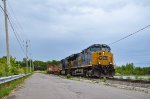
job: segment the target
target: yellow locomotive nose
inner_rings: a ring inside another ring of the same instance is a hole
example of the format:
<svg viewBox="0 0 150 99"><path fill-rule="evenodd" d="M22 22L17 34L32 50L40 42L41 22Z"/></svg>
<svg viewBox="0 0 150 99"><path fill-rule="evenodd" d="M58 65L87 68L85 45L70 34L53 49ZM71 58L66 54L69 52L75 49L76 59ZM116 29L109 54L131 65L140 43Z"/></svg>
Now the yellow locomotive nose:
<svg viewBox="0 0 150 99"><path fill-rule="evenodd" d="M99 65L104 66L113 65L113 54L110 52L100 51L102 52L96 52L92 53L92 65Z"/></svg>

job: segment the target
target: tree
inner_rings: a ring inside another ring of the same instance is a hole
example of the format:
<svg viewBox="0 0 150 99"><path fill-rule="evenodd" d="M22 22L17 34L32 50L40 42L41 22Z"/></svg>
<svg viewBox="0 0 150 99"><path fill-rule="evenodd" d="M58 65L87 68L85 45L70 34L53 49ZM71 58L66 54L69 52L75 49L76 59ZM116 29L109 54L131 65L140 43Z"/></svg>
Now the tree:
<svg viewBox="0 0 150 99"><path fill-rule="evenodd" d="M135 67L133 63L126 63L128 64L116 67L116 70L115 70L117 74L126 75L150 75L150 67Z"/></svg>
<svg viewBox="0 0 150 99"><path fill-rule="evenodd" d="M13 58L11 55L10 60L10 62L11 66L8 66L6 62L7 60L6 61L6 56L5 56L1 58L0 59L0 76L6 76L13 75L21 73L25 73L24 70L21 65L17 63L16 58Z"/></svg>

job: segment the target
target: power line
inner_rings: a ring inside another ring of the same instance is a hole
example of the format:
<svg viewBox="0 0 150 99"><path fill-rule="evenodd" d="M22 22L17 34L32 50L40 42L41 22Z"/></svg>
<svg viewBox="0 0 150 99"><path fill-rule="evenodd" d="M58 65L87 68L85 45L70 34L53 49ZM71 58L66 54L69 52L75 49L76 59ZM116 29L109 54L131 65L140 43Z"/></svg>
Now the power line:
<svg viewBox="0 0 150 99"><path fill-rule="evenodd" d="M23 52L25 54L25 52L20 42L21 38L20 38L20 40L19 40L19 36L17 36L17 33L11 21L9 16L8 16L8 13L7 13L7 17L11 27L20 46ZM0 5L0 7L3 11L4 12L4 10L3 7ZM8 11L7 11L8 12Z"/></svg>
<svg viewBox="0 0 150 99"><path fill-rule="evenodd" d="M129 37L133 35L138 33L139 32L144 30L149 27L150 27L150 25L148 25L140 29L135 32L128 35L120 39L109 44L110 45L114 44Z"/></svg>
<svg viewBox="0 0 150 99"><path fill-rule="evenodd" d="M4 16L5 22L5 26L6 40L6 45L7 59L7 65L10 66L10 60L9 47L9 40L8 27L8 19L7 21L8 17L7 12L6 0L3 0L4 6Z"/></svg>
<svg viewBox="0 0 150 99"><path fill-rule="evenodd" d="M19 34L18 35L16 28L15 30L15 26L17 28L13 19L13 16L12 18L10 14L7 10L9 16L8 19L14 32L16 38L20 46L23 51L24 55L25 53L25 52L21 43L20 42L24 43L23 42L23 40ZM9 6L10 6L10 5L9 4Z"/></svg>
<svg viewBox="0 0 150 99"><path fill-rule="evenodd" d="M11 23L13 24L13 28L14 27L16 27L16 28L14 28L15 30L19 40L22 42L23 42L23 40L19 34L18 35L17 28L17 26L16 25L14 21L13 16L12 18L9 12L8 11L9 17L10 20L11 18Z"/></svg>
<svg viewBox="0 0 150 99"><path fill-rule="evenodd" d="M8 16L8 20L13 31L18 42L24 54L25 54L25 52L21 44L17 35L17 33L14 28L14 26L13 26L11 21L10 20Z"/></svg>
<svg viewBox="0 0 150 99"><path fill-rule="evenodd" d="M10 13L8 13L10 17L11 18L13 23L16 28L18 28L16 27L21 28L19 30L21 31L18 33L24 33L24 31L22 27L15 14L13 8L12 8L10 3L9 2L8 0L8 4L11 11L14 17L13 16L12 18ZM18 35L19 38L22 42L23 40L19 34ZM16 23L13 21L16 20Z"/></svg>
<svg viewBox="0 0 150 99"><path fill-rule="evenodd" d="M0 8L4 11L3 7L0 5Z"/></svg>
<svg viewBox="0 0 150 99"><path fill-rule="evenodd" d="M0 21L0 32L2 32L4 28L3 22L3 18L1 18ZM0 14L2 13L3 15L3 11L1 10L0 10ZM1 6L1 5L0 4L0 6ZM0 17L1 17L2 16L0 16Z"/></svg>

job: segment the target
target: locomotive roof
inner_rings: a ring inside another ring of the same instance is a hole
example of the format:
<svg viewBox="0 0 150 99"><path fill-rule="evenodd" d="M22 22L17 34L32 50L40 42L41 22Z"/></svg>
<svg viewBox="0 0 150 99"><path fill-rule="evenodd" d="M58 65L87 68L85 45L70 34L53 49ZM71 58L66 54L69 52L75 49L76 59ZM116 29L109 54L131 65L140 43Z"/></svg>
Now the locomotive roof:
<svg viewBox="0 0 150 99"><path fill-rule="evenodd" d="M100 47L105 46L110 48L108 45L104 44L94 44L92 45L87 48L83 50L79 53L73 54L65 58L66 59L70 59L75 58L81 53L85 50L90 49L88 48ZM61 62L63 60L62 58Z"/></svg>
<svg viewBox="0 0 150 99"><path fill-rule="evenodd" d="M90 48L99 47L105 46L110 48L108 45L104 44L94 44L85 49L83 50L86 50Z"/></svg>
<svg viewBox="0 0 150 99"><path fill-rule="evenodd" d="M77 54L73 54L65 58L65 59L69 59L70 60L76 58L79 54L78 52Z"/></svg>

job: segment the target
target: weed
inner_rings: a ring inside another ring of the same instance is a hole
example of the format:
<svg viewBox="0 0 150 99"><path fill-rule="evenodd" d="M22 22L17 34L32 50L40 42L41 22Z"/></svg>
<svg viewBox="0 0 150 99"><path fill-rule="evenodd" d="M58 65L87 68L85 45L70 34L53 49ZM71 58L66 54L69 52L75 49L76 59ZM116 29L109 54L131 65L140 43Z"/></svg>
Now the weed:
<svg viewBox="0 0 150 99"><path fill-rule="evenodd" d="M135 76L135 80L138 80L138 76Z"/></svg>
<svg viewBox="0 0 150 99"><path fill-rule="evenodd" d="M103 77L103 82L106 82L107 78L106 80L106 77Z"/></svg>
<svg viewBox="0 0 150 99"><path fill-rule="evenodd" d="M119 79L123 79L122 75L121 77L120 75Z"/></svg>
<svg viewBox="0 0 150 99"><path fill-rule="evenodd" d="M17 87L21 84L22 84L25 79L29 76L31 75L29 75L24 77L23 77L12 81L7 83L1 84L0 85L0 99L9 94L13 89Z"/></svg>
<svg viewBox="0 0 150 99"><path fill-rule="evenodd" d="M66 78L70 79L71 77L71 75L69 74L67 74Z"/></svg>
<svg viewBox="0 0 150 99"><path fill-rule="evenodd" d="M131 77L127 77L127 79L131 79Z"/></svg>

